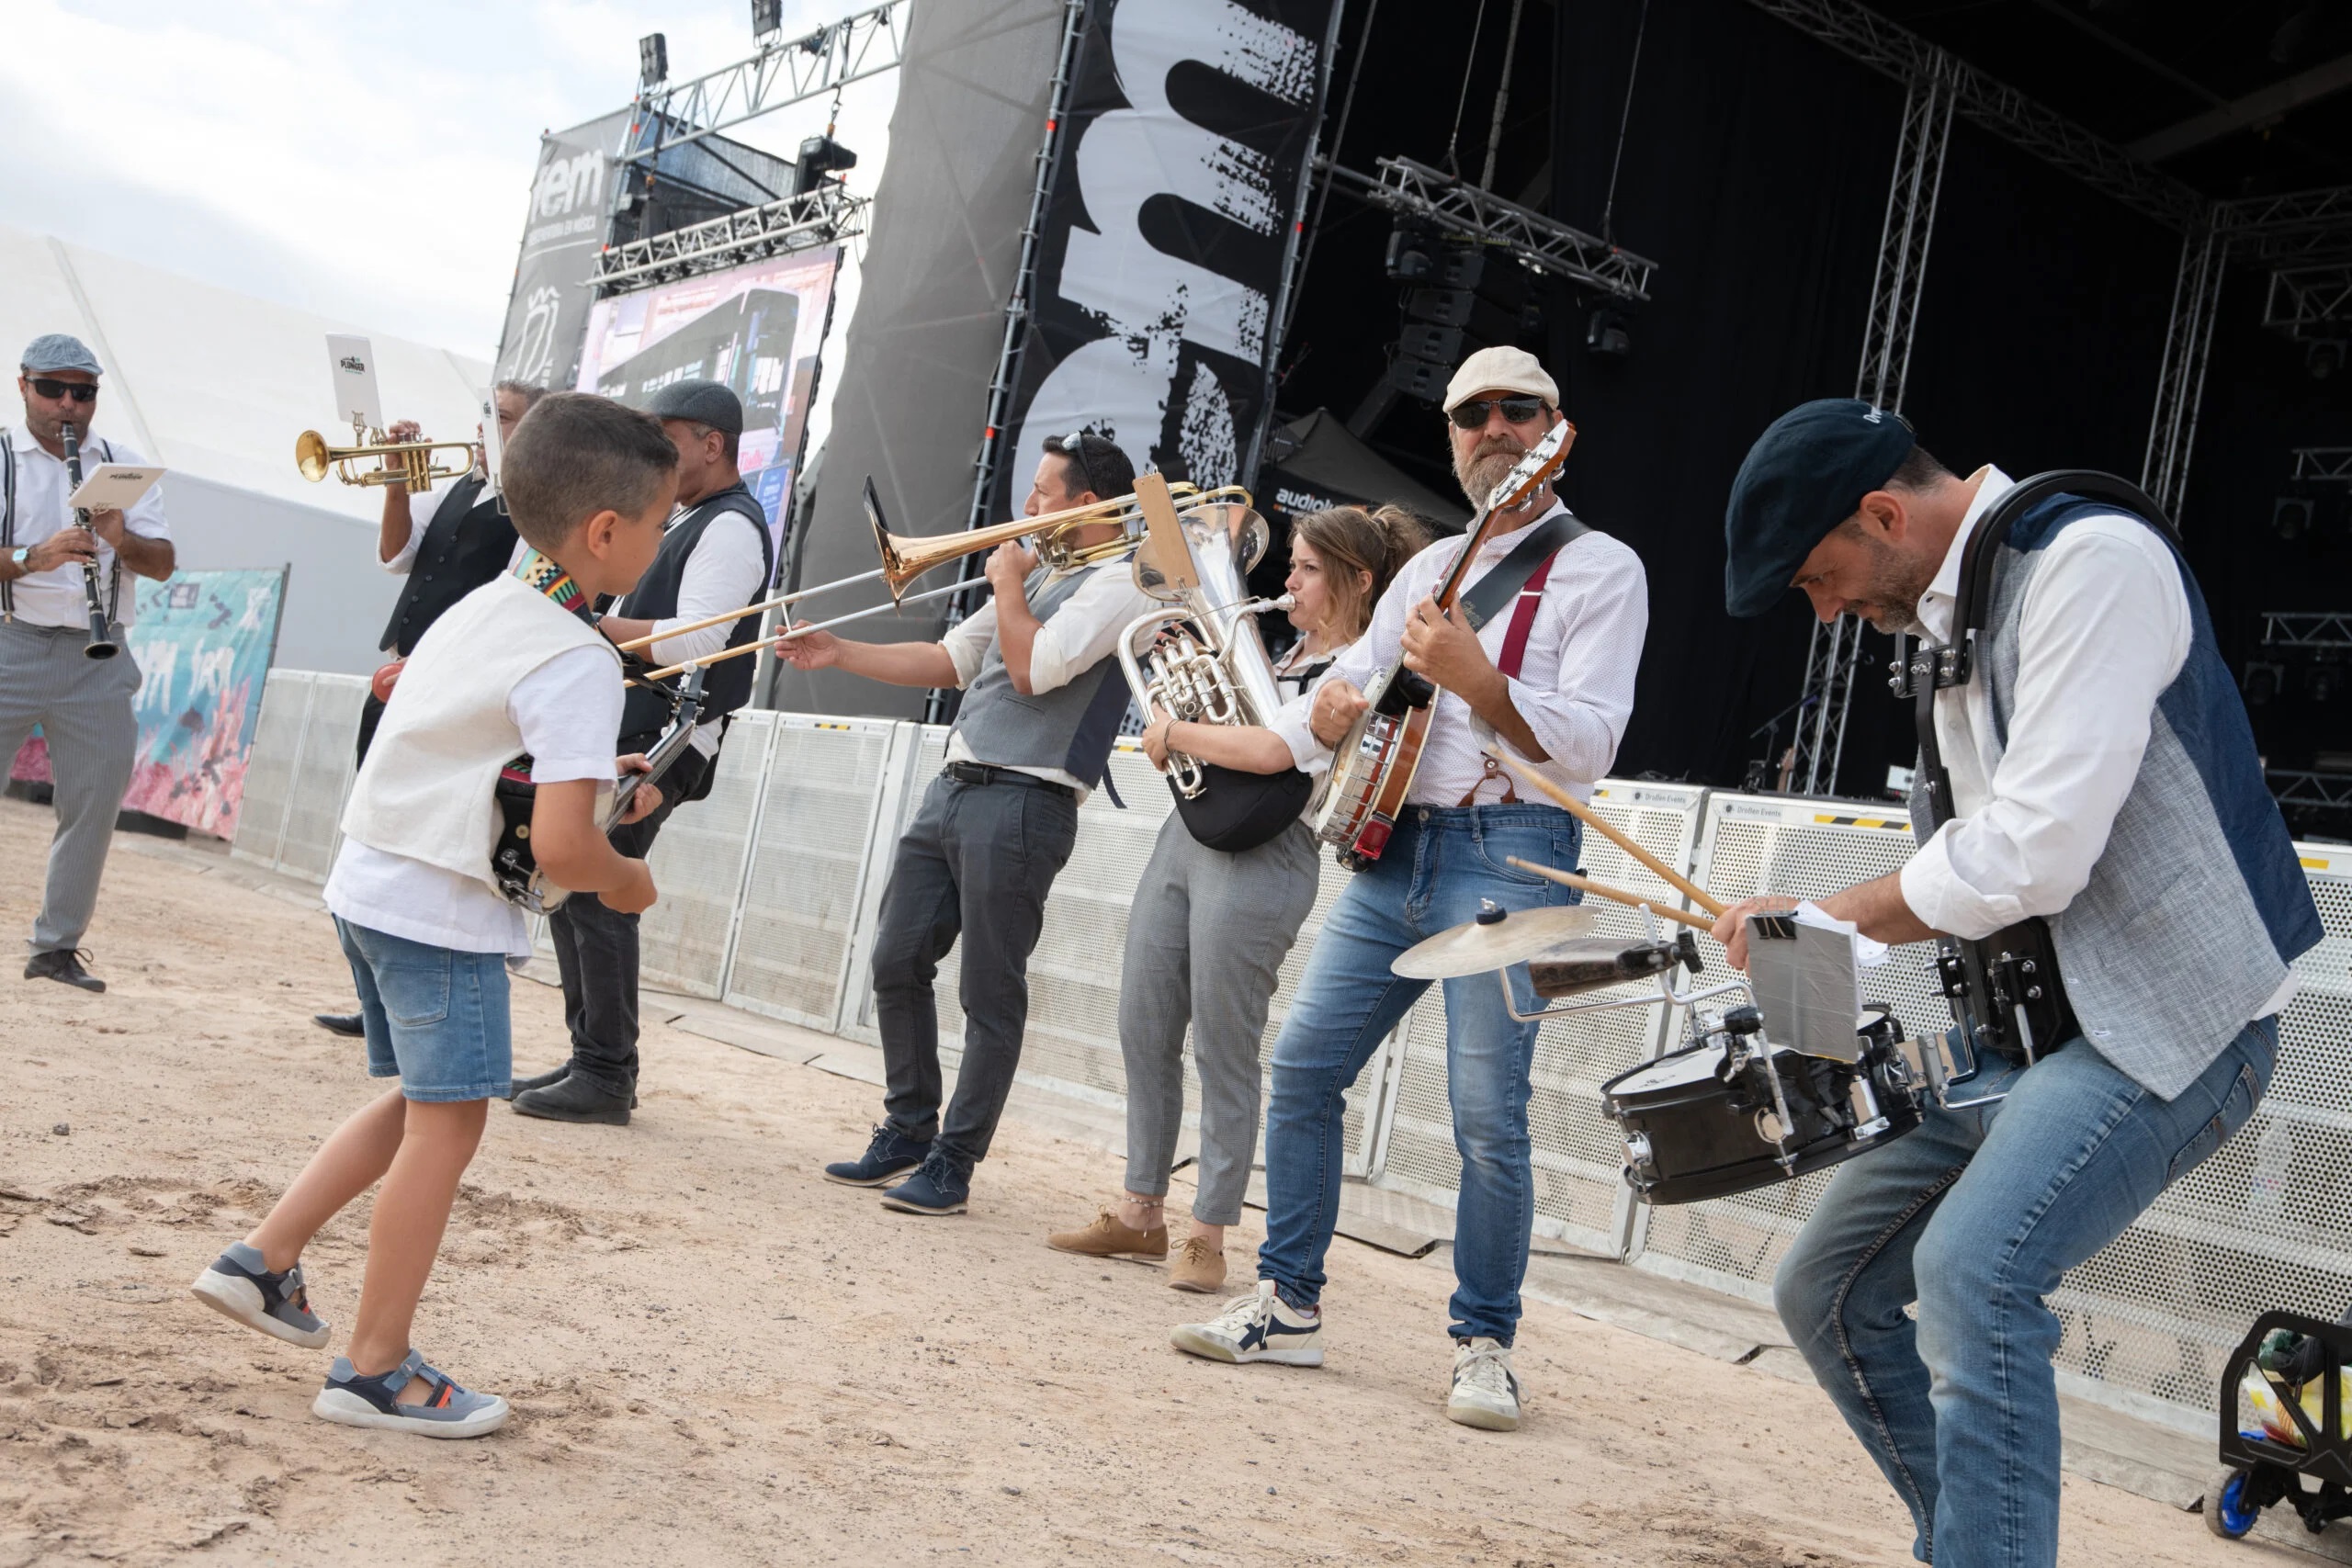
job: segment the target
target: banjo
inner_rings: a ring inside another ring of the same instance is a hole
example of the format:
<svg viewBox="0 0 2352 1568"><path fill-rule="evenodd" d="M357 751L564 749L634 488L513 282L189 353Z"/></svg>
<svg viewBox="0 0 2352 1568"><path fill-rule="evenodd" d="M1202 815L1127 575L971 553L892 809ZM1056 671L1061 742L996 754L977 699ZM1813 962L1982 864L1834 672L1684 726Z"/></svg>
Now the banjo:
<svg viewBox="0 0 2352 1568"><path fill-rule="evenodd" d="M1369 705L1337 747L1323 803L1314 824L1317 839L1333 846L1340 865L1358 871L1381 857L1417 773L1433 717L1436 687L1404 665L1402 653L1363 692ZM1493 532L1496 519L1522 506L1564 464L1577 431L1562 419L1494 489L1433 599L1442 613L1453 613L1476 554Z"/></svg>

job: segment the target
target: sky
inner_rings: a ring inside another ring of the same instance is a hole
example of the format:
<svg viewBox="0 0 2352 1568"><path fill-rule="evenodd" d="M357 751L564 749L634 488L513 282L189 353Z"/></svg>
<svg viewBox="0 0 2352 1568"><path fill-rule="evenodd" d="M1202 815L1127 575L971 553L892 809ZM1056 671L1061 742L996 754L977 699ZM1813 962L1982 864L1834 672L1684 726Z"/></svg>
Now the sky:
<svg viewBox="0 0 2352 1568"><path fill-rule="evenodd" d="M636 87L639 37L664 32L673 82L718 69L752 52L749 0L247 0L193 6L181 0L5 0L0 55L0 212L11 225L488 362L497 347L542 130L571 126L626 104ZM834 136L861 157L851 187L870 196L885 155L896 72L849 86ZM803 137L823 130L830 104L823 99L754 119L729 134L788 157ZM870 0L784 0L786 37L863 8ZM853 258L828 348L837 349L856 295Z"/></svg>

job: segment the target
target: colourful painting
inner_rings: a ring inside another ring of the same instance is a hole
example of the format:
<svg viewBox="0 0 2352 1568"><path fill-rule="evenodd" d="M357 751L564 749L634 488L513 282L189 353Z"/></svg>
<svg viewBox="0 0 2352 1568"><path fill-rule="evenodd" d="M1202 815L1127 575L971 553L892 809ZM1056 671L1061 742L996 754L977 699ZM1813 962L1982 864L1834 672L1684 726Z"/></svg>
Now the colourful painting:
<svg viewBox="0 0 2352 1568"><path fill-rule="evenodd" d="M248 754L282 609L285 577L283 570L182 570L166 581L139 581L138 615L126 638L143 677L135 705L140 735L136 766L123 807L221 838L234 837ZM37 734L14 759L10 777L45 784L51 778L45 744Z"/></svg>

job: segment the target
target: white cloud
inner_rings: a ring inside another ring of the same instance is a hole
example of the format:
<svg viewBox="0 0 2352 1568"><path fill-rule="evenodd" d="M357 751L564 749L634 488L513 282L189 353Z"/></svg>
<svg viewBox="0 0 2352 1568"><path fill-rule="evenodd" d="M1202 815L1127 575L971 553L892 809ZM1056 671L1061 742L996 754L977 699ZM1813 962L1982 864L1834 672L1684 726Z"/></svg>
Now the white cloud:
<svg viewBox="0 0 2352 1568"><path fill-rule="evenodd" d="M626 103L635 86L638 37L664 31L675 80L717 68L751 52L747 4L672 0L473 0L365 6L347 0L264 0L190 8L181 0L10 0L0 66L0 204L16 224L219 285L489 359L497 344L541 130L575 124ZM895 73L848 88L837 137L862 155L852 185L870 193L884 160ZM733 132L751 144L786 153L825 124L820 102L774 114ZM806 30L854 8L858 0L786 0L786 32ZM838 334L855 288L846 279Z"/></svg>

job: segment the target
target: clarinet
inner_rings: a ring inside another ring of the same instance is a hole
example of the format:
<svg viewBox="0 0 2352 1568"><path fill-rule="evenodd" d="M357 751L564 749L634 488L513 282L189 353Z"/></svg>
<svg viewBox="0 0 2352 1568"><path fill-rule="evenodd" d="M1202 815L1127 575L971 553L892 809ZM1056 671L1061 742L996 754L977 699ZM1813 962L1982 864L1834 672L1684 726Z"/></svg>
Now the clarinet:
<svg viewBox="0 0 2352 1568"><path fill-rule="evenodd" d="M120 649L110 637L107 614L100 595L98 570L95 556L83 561L84 581L88 617L88 637L84 655L92 660L112 659ZM74 423L68 419L60 423L63 457L71 488L78 491L83 481L78 441ZM96 536L88 509L75 507L75 524Z"/></svg>

